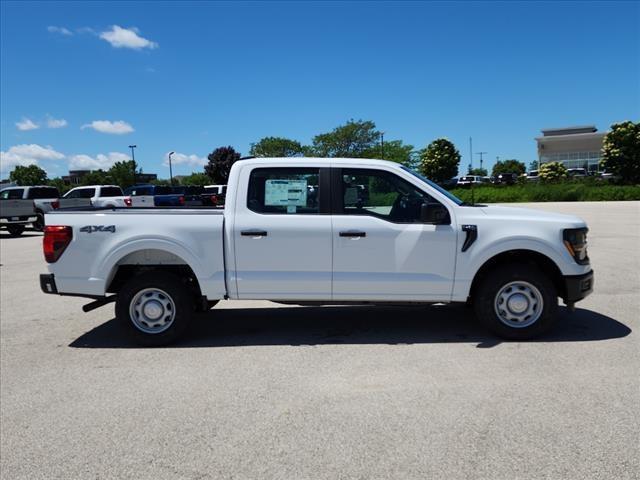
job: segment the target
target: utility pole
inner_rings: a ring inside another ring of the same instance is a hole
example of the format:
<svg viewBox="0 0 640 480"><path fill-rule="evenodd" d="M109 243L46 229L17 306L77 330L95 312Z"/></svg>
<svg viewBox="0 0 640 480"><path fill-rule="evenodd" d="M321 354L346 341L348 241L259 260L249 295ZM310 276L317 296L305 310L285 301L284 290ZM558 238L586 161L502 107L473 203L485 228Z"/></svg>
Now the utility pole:
<svg viewBox="0 0 640 480"><path fill-rule="evenodd" d="M487 152L476 152L480 157L480 168L482 171L483 163L483 155L489 153Z"/></svg>
<svg viewBox="0 0 640 480"><path fill-rule="evenodd" d="M137 148L137 145L129 145L130 150L131 149L133 165L133 185L136 185L136 164L135 160L134 149Z"/></svg>
<svg viewBox="0 0 640 480"><path fill-rule="evenodd" d="M384 159L384 133L386 132L380 132L381 142L381 159L385 160Z"/></svg>
<svg viewBox="0 0 640 480"><path fill-rule="evenodd" d="M170 171L170 185L173 186L172 165L171 158L171 157L175 152L173 151L168 154Z"/></svg>

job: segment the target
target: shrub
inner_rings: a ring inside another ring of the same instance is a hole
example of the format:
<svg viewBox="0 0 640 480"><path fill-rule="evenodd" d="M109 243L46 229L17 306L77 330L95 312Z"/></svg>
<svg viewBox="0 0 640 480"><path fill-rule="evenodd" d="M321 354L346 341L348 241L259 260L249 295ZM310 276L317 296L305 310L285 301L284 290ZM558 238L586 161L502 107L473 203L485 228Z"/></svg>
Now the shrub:
<svg viewBox="0 0 640 480"><path fill-rule="evenodd" d="M550 183L504 186L498 186L490 185L474 187L473 191L467 188L455 188L450 191L462 200L470 203L473 195L475 203L543 202L594 201L621 201L640 200L640 185L612 185L604 183L570 182Z"/></svg>

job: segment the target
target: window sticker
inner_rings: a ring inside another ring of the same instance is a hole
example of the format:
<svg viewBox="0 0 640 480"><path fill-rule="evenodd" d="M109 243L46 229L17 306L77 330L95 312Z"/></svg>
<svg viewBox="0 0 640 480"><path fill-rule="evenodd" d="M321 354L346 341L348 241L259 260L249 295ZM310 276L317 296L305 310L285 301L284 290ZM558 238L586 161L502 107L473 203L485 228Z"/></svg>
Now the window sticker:
<svg viewBox="0 0 640 480"><path fill-rule="evenodd" d="M307 202L307 180L291 180L267 179L265 185L265 206L306 206Z"/></svg>

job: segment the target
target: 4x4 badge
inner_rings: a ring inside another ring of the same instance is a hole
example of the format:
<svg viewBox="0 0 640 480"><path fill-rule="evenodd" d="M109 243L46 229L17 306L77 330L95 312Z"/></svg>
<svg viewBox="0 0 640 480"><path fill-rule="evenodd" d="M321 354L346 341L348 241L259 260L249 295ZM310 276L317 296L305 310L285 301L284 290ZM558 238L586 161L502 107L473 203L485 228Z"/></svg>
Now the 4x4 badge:
<svg viewBox="0 0 640 480"><path fill-rule="evenodd" d="M88 226L81 227L78 231L85 233L102 232L106 232L115 233L116 227L115 229L115 225L103 226L105 225L86 225Z"/></svg>

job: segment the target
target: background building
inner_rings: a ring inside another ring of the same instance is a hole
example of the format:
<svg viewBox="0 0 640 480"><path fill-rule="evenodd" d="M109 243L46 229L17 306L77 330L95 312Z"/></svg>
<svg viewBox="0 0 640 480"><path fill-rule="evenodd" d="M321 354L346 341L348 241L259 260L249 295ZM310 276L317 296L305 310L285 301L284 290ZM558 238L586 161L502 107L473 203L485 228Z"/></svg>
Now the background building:
<svg viewBox="0 0 640 480"><path fill-rule="evenodd" d="M562 163L567 168L584 168L591 172L598 172L603 140L606 133L599 133L594 125L587 126L580 126L542 130L542 137L536 137L540 164L555 161Z"/></svg>

